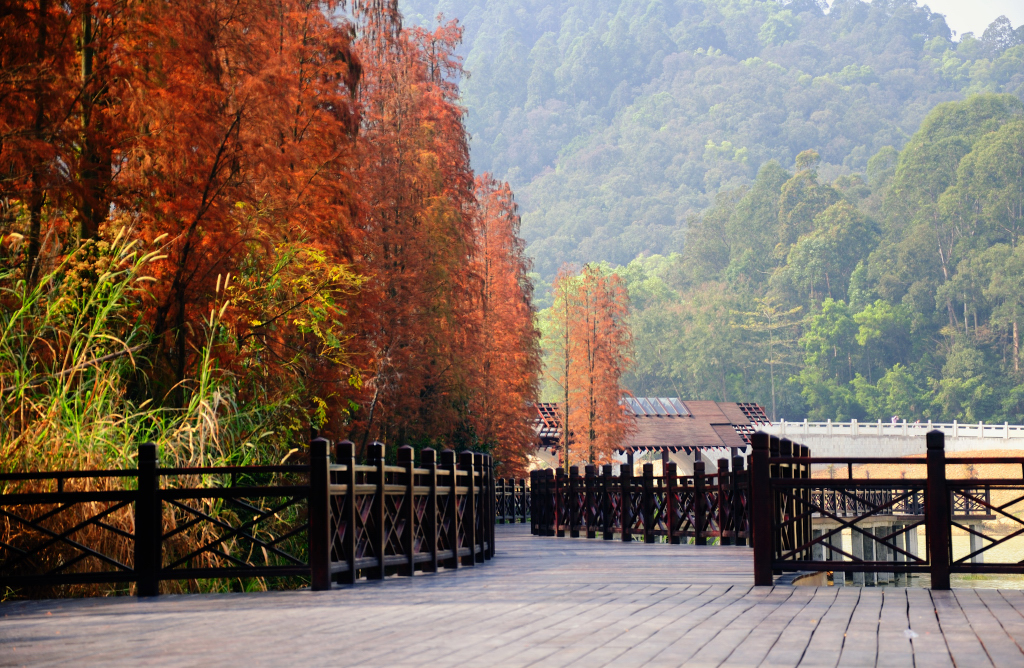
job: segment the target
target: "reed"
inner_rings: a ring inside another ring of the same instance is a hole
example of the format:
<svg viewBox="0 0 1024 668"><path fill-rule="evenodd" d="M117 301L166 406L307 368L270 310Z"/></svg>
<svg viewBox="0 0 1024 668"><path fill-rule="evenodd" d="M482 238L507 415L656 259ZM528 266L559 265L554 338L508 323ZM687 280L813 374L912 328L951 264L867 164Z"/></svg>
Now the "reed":
<svg viewBox="0 0 1024 668"><path fill-rule="evenodd" d="M129 388L151 366L145 355L156 346L142 318L148 290L154 281L147 270L161 255L159 246L143 249L126 225L109 241L86 241L71 253L52 253L47 269L34 284L24 280L15 253L0 257L0 472L135 468L138 443L152 441L158 445L163 467L242 465L277 463L294 452L278 427L300 412L288 399L240 404L235 377L217 366L214 350L226 338L221 319L228 304L226 300L206 320L206 345L199 352L195 373L182 383L186 401L175 407L159 397L136 400ZM89 526L75 537L130 565L133 557L132 540ZM169 556L183 554L219 538L222 530L205 522L176 535L164 546ZM164 584L168 592L266 588L267 583L256 580L229 582L185 582ZM131 592L131 587L90 585L17 593L22 596L71 596ZM50 528L63 530L102 510L98 504L80 504L57 514ZM201 501L201 510L234 525L246 519L218 501ZM187 486L221 486L229 483L217 476L180 476L164 484ZM65 490L110 489L128 483L114 479L69 482ZM0 540L11 545L30 538L7 518L0 522ZM114 512L106 521L124 532L133 532L131 507ZM60 564L70 557L66 548L56 545L43 556L43 566ZM42 483L0 483L0 492L43 491ZM181 509L164 509L165 532L185 522ZM226 551L252 557L247 546L233 540L223 544ZM294 509L273 521L284 525L299 518ZM213 565L222 557L205 553L196 566ZM87 559L70 570L85 571L98 565ZM15 593L0 591L0 600ZM300 540L291 548L304 551Z"/></svg>

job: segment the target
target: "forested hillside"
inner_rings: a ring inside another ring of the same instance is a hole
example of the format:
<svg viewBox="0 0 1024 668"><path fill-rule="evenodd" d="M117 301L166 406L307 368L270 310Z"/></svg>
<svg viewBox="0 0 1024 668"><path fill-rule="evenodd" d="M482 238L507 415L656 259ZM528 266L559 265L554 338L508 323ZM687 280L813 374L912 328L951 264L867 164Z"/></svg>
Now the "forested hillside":
<svg viewBox="0 0 1024 668"><path fill-rule="evenodd" d="M753 184L721 192L711 210L692 225L683 254L638 258L621 270L632 298L636 365L627 385L639 395L673 394L679 396L762 402L776 418L886 419L893 415L911 419L1024 422L1024 388L1020 344L1024 312L1024 105L1015 96L988 94L936 106L900 153L886 148L868 161L866 175L842 176L830 182L819 172L817 152L799 153L793 172L772 161L762 166Z"/></svg>
<svg viewBox="0 0 1024 668"><path fill-rule="evenodd" d="M983 35L953 37L943 18L911 0L835 0L828 12L815 0L405 0L406 20L430 23L438 12L457 18L466 26L466 66L472 76L463 88L475 165L515 185L524 209L523 230L544 290L562 262L606 261L623 264L641 255L683 250L686 222L712 204L716 193L751 183L762 166L773 159L788 170L799 152L814 148L822 158L817 172L827 179L866 169L869 159L888 145L900 149L935 105L981 91L1021 94L1024 83L1024 29L997 22Z"/></svg>

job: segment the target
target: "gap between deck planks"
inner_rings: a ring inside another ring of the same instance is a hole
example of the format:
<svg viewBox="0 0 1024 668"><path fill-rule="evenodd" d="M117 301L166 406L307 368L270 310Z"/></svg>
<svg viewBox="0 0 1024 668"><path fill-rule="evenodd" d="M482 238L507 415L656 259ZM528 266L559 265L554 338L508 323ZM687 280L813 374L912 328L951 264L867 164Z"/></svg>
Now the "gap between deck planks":
<svg viewBox="0 0 1024 668"><path fill-rule="evenodd" d="M152 665L234 664L544 666L811 666L1023 666L1024 658L1024 592L985 590L928 591L923 589L804 587L753 587L749 548L678 546L530 536L526 526L497 527L497 557L486 565L429 575L364 583L331 591L161 597L155 600L105 599L0 603L0 666L51 663L57 665Z"/></svg>

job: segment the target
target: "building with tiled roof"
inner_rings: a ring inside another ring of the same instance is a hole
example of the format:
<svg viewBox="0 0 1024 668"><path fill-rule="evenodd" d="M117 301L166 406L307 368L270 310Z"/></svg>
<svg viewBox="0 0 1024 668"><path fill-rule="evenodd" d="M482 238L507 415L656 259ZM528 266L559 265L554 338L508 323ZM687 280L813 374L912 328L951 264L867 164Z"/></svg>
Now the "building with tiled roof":
<svg viewBox="0 0 1024 668"><path fill-rule="evenodd" d="M617 451L632 462L635 454L648 455L658 451L661 461L676 460L685 467L692 467L694 455L710 461L743 453L750 442L750 436L759 426L770 424L763 408L753 403L702 401L683 401L678 398L641 398L627 397L624 402L635 418L635 428L625 439ZM562 433L556 403L539 403L535 425L543 460L547 461L556 456Z"/></svg>

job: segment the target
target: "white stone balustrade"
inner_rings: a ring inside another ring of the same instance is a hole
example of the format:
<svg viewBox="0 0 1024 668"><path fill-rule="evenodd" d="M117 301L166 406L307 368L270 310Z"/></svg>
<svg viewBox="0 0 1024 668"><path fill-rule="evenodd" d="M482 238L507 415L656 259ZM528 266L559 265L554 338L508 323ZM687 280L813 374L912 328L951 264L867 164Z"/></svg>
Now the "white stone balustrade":
<svg viewBox="0 0 1024 668"><path fill-rule="evenodd" d="M925 451L924 435L932 430L941 430L946 436L946 452L965 452L985 450L1024 450L1024 425L972 423L909 422L902 420L894 423L889 421L860 422L856 420L846 422L782 421L775 424L755 427L776 436L789 438L810 448L815 457L849 456L896 456L923 455Z"/></svg>

